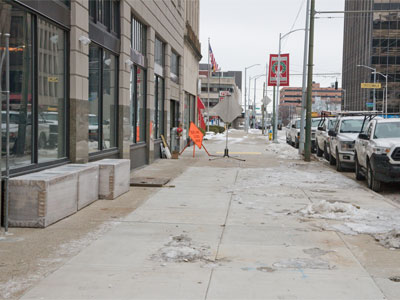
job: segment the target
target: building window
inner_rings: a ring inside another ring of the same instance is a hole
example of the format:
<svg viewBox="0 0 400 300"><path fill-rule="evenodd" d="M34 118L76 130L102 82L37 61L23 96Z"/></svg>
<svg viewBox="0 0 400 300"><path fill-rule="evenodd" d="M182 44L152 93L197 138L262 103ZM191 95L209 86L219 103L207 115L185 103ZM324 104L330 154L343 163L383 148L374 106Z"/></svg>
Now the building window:
<svg viewBox="0 0 400 300"><path fill-rule="evenodd" d="M130 82L131 90L131 114L132 138L132 142L135 143L145 142L146 126L146 71L142 68L138 66L134 65L131 70L131 84Z"/></svg>
<svg viewBox="0 0 400 300"><path fill-rule="evenodd" d="M172 52L171 57L171 67L170 72L171 80L178 84L179 80L179 56L174 52Z"/></svg>
<svg viewBox="0 0 400 300"><path fill-rule="evenodd" d="M161 67L165 66L164 65L164 43L157 38L155 40L155 64L159 65ZM160 75L162 75L161 73Z"/></svg>
<svg viewBox="0 0 400 300"><path fill-rule="evenodd" d="M132 17L132 27L131 46L132 48L144 56L146 56L146 26L136 19L136 18Z"/></svg>
<svg viewBox="0 0 400 300"><path fill-rule="evenodd" d="M58 27L34 14L29 13L10 1L4 1L0 5L0 15L10 16L1 24L0 31L4 33L9 32L11 36L10 41L10 121L10 167L14 169L40 163L66 158L66 82L66 33ZM5 81L6 75L4 65L0 75L1 89L5 90ZM6 152L5 133L3 130L2 137L2 153ZM2 114L3 129L6 122L6 113L3 109ZM4 39L0 40L0 49L5 49ZM2 97L2 107L5 107L5 97Z"/></svg>
<svg viewBox="0 0 400 300"><path fill-rule="evenodd" d="M100 24L105 26L106 30L111 33L118 36L119 34L119 23L120 19L119 8L119 0L89 0L89 15L92 22L96 24Z"/></svg>
<svg viewBox="0 0 400 300"><path fill-rule="evenodd" d="M156 74L155 79L155 88L154 107L155 105L154 114L155 114L154 121L154 136L156 139L161 138L161 135L164 135L164 102L164 79Z"/></svg>
<svg viewBox="0 0 400 300"><path fill-rule="evenodd" d="M109 52L91 43L89 51L89 113L88 117L89 143L89 152L96 152L117 147L117 110L118 106L117 97L117 58Z"/></svg>

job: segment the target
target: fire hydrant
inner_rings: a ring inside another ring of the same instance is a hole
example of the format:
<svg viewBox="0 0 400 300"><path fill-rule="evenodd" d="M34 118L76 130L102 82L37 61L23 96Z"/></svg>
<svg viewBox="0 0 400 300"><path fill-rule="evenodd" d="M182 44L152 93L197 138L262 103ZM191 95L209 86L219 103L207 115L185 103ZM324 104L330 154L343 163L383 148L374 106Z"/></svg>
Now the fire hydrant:
<svg viewBox="0 0 400 300"><path fill-rule="evenodd" d="M272 131L270 128L269 132L268 136L269 134L269 141L273 140L272 139Z"/></svg>

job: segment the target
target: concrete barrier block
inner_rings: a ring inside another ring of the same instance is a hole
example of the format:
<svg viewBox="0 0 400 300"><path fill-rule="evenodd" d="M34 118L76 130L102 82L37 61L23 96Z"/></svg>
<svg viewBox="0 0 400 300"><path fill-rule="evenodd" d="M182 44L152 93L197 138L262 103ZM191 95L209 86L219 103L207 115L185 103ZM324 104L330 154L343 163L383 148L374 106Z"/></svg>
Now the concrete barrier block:
<svg viewBox="0 0 400 300"><path fill-rule="evenodd" d="M99 165L99 199L105 199L112 200L125 193L129 191L130 185L130 159L104 159L91 163Z"/></svg>
<svg viewBox="0 0 400 300"><path fill-rule="evenodd" d="M77 210L77 183L78 177L77 173L65 172L48 172L44 171L10 179L9 184L9 225L15 227L39 227L43 228L60 220L76 212Z"/></svg>
<svg viewBox="0 0 400 300"><path fill-rule="evenodd" d="M50 171L55 171L59 170L69 172L75 172L78 174L77 189L78 187L77 209L79 210L87 206L95 201L99 199L99 165L91 164L68 164L49 170Z"/></svg>

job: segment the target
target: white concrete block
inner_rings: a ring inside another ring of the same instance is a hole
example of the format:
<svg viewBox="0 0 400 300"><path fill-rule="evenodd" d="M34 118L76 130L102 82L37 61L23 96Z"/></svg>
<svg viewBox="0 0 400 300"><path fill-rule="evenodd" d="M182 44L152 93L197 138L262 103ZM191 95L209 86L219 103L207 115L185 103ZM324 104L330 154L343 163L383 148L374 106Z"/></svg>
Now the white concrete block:
<svg viewBox="0 0 400 300"><path fill-rule="evenodd" d="M9 186L10 195L9 220L10 226L19 227L45 227L62 219L76 212L77 210L77 181L78 177L77 173L65 172L50 172L44 171L10 179Z"/></svg>
<svg viewBox="0 0 400 300"><path fill-rule="evenodd" d="M125 193L129 191L130 183L130 159L104 159L91 163L94 164L99 165L99 199L105 199L112 200Z"/></svg>
<svg viewBox="0 0 400 300"><path fill-rule="evenodd" d="M68 164L49 170L58 170L70 172L76 172L78 175L77 186L78 192L77 205L77 209L79 210L99 199L99 166L94 164Z"/></svg>

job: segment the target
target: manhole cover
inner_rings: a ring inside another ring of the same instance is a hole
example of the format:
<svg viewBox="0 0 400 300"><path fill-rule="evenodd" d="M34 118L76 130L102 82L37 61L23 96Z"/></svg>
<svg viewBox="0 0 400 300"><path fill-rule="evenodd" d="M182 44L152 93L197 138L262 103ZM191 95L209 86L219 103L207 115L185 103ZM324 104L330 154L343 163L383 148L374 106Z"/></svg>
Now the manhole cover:
<svg viewBox="0 0 400 300"><path fill-rule="evenodd" d="M170 178L163 178L143 177L133 177L135 178L131 178L130 183L131 186L151 187L161 187L168 183L170 180Z"/></svg>

